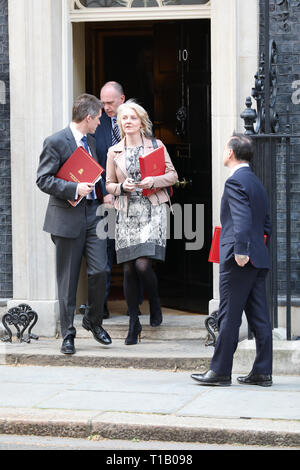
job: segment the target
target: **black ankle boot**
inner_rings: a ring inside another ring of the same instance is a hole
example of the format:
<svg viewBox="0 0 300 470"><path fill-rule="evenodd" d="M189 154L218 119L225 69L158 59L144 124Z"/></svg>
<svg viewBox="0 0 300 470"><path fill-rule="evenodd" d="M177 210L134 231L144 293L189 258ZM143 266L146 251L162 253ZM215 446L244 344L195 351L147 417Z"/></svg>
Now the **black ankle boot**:
<svg viewBox="0 0 300 470"><path fill-rule="evenodd" d="M163 321L161 308L160 303L160 299L158 298L153 299L149 300L150 308L150 324L152 327L156 327L160 325L162 322Z"/></svg>
<svg viewBox="0 0 300 470"><path fill-rule="evenodd" d="M132 345L137 344L138 340L141 341L141 336L142 326L137 316L137 315L132 316L130 315L129 327L128 334L125 340L125 344L128 345Z"/></svg>

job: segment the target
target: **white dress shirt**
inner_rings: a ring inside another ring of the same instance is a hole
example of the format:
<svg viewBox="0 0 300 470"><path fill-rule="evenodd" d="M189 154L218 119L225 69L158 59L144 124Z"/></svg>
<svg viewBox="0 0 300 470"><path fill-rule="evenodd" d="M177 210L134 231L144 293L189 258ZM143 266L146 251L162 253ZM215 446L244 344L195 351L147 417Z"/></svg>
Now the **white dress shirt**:
<svg viewBox="0 0 300 470"><path fill-rule="evenodd" d="M84 148L84 146L82 140L82 139L84 136L76 127L74 122L71 122L69 126L76 142L78 148L80 146ZM75 201L78 197L78 185L77 185L75 197ZM88 199L93 199L89 193L86 197ZM91 154L90 150L89 148L89 153Z"/></svg>
<svg viewBox="0 0 300 470"><path fill-rule="evenodd" d="M249 167L249 163L243 163L239 164L235 166L232 168L228 177L230 177L239 169L243 167Z"/></svg>
<svg viewBox="0 0 300 470"><path fill-rule="evenodd" d="M69 126L72 132L78 148L80 146L84 147L83 142L81 140L84 136L76 127L75 123L73 122L71 122Z"/></svg>

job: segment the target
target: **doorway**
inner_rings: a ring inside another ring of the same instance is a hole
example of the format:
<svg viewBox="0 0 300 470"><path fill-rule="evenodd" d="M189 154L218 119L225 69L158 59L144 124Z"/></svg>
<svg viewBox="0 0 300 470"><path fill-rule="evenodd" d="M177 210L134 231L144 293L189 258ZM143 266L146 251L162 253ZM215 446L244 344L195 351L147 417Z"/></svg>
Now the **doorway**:
<svg viewBox="0 0 300 470"><path fill-rule="evenodd" d="M178 219L170 217L170 239L168 240L166 262L155 266L159 281L162 306L201 313L208 313L208 303L212 296L212 266L207 262L211 238L212 213L211 148L211 99L210 20L185 20L183 21L167 21L123 23L90 23L86 25L86 91L98 96L101 87L106 81L113 80L120 82L124 87L126 98L136 98L139 103L146 108L153 123L155 136L163 141L167 148L179 177L179 183L174 189L172 203L181 211L182 237L174 238L175 224L178 231ZM113 282L121 284L122 277L120 267L114 266L112 274ZM200 206L204 211L204 219L198 220ZM198 238L203 238L203 245L197 247ZM189 239L190 233L195 233L195 239ZM188 222L184 221L186 212L187 216Z"/></svg>

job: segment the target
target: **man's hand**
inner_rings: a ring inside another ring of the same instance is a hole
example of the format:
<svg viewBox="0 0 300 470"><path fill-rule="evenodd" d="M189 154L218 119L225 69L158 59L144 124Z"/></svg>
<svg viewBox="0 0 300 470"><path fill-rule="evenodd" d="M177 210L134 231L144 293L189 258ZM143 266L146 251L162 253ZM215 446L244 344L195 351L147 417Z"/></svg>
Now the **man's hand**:
<svg viewBox="0 0 300 470"><path fill-rule="evenodd" d="M105 207L109 208L113 208L114 206L114 196L112 194L108 194L103 197L103 202L105 206Z"/></svg>
<svg viewBox="0 0 300 470"><path fill-rule="evenodd" d="M88 195L94 188L94 184L90 183L79 183L77 188L78 190L78 195L83 197Z"/></svg>
<svg viewBox="0 0 300 470"><path fill-rule="evenodd" d="M235 260L237 264L241 267L244 267L249 261L249 257L246 255L235 255Z"/></svg>

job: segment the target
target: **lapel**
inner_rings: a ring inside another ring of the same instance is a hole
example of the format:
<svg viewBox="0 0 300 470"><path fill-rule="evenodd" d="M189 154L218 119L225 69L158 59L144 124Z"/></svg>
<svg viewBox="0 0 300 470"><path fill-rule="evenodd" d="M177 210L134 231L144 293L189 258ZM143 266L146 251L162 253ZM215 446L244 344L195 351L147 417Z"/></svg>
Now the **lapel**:
<svg viewBox="0 0 300 470"><path fill-rule="evenodd" d="M114 161L121 171L126 180L127 176L128 178L127 168L126 170L125 151L125 138L123 138L119 143L115 145L113 149L115 153Z"/></svg>
<svg viewBox="0 0 300 470"><path fill-rule="evenodd" d="M77 148L77 145L75 139L71 130L70 127L68 127L64 129L66 139L68 142L71 151L71 155Z"/></svg>
<svg viewBox="0 0 300 470"><path fill-rule="evenodd" d="M98 158L96 150L96 143L95 139L93 135L88 134L87 137L88 145L90 149L92 155L94 159L98 162Z"/></svg>
<svg viewBox="0 0 300 470"><path fill-rule="evenodd" d="M69 145L71 153L69 154L67 158L77 149L77 145L75 139L71 130L70 127L68 127L64 129L66 139ZM96 144L94 136L87 134L87 138L89 147L91 152L94 159L98 162L98 160L96 150Z"/></svg>
<svg viewBox="0 0 300 470"><path fill-rule="evenodd" d="M103 131L106 147L107 149L112 146L112 135L111 118L105 113L104 112L101 118L101 124L99 125L103 126Z"/></svg>

